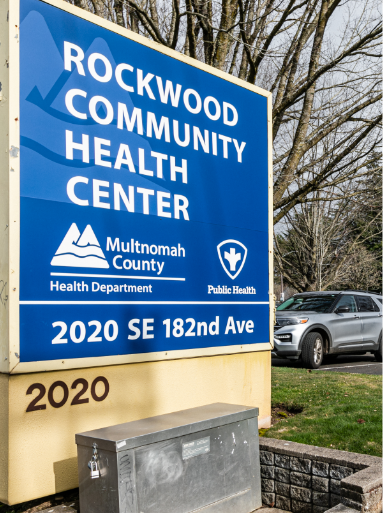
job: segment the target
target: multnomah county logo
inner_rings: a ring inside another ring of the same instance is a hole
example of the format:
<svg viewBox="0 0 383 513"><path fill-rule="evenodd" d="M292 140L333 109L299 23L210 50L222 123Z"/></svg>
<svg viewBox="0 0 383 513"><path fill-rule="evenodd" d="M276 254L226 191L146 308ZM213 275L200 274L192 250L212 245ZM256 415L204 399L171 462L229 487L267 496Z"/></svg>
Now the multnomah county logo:
<svg viewBox="0 0 383 513"><path fill-rule="evenodd" d="M234 240L226 240L221 242L217 247L219 258L223 268L230 278L234 280L238 276L242 269L244 265L247 255L247 249L241 242ZM229 267L226 265L229 264Z"/></svg>
<svg viewBox="0 0 383 513"><path fill-rule="evenodd" d="M91 226L88 224L82 234L75 223L73 223L64 238L56 252L51 262L52 266L80 267L99 268L109 268L109 265Z"/></svg>

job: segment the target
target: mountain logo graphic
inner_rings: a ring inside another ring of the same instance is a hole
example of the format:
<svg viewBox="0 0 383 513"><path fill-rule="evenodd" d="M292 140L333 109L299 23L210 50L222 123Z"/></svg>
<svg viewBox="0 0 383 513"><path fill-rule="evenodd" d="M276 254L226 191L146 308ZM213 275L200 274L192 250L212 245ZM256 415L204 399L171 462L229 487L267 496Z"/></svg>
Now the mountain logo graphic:
<svg viewBox="0 0 383 513"><path fill-rule="evenodd" d="M109 268L109 265L91 226L87 225L82 235L74 222L70 227L68 231L56 252L51 262L52 266L78 267L101 268Z"/></svg>
<svg viewBox="0 0 383 513"><path fill-rule="evenodd" d="M246 260L247 254L247 249L241 242L234 240L229 239L222 242L217 246L218 254L221 263L223 268L229 277L234 280L238 276L242 269Z"/></svg>

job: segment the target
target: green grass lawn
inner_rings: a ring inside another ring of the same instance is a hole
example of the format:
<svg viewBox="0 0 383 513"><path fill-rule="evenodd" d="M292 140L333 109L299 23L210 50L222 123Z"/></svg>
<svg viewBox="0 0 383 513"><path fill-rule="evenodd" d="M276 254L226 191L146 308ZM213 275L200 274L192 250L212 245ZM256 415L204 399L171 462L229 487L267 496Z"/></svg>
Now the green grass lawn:
<svg viewBox="0 0 383 513"><path fill-rule="evenodd" d="M373 455L382 456L382 380L381 376L315 371L309 372L305 369L277 368L272 368L272 407L282 404L289 410L302 408L302 412L292 417L285 418L267 430L261 430L262 436L287 440L307 444Z"/></svg>

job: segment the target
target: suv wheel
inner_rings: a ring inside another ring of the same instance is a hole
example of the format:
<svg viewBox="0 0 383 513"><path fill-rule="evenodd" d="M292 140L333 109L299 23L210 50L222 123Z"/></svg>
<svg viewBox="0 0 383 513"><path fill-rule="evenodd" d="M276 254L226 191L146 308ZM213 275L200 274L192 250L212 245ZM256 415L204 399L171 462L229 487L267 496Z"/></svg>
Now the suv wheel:
<svg viewBox="0 0 383 513"><path fill-rule="evenodd" d="M375 352L375 357L378 362L382 362L382 333L380 333L379 342L379 347L378 351Z"/></svg>
<svg viewBox="0 0 383 513"><path fill-rule="evenodd" d="M323 340L321 335L317 332L312 332L306 335L303 341L302 348L302 359L303 363L306 368L316 369L319 368L323 360Z"/></svg>

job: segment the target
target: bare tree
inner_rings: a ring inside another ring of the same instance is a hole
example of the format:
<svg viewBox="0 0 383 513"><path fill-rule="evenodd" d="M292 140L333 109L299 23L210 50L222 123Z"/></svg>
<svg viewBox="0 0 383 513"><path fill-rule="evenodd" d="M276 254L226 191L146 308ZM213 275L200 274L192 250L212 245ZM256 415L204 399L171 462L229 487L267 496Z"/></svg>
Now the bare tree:
<svg viewBox="0 0 383 513"><path fill-rule="evenodd" d="M323 193L316 193L314 198L318 201L304 204L298 209L294 208L286 215L287 221L286 230L275 236L275 255L277 268L283 275L287 283L299 291L321 290L341 288L380 288L381 278L375 254L366 248L366 242L376 235L376 231L372 232L371 228L381 217L381 212L377 212L362 225L358 221L365 205L361 206L346 194L343 198L336 200L329 198L323 198ZM326 194L333 195L329 190Z"/></svg>
<svg viewBox="0 0 383 513"><path fill-rule="evenodd" d="M369 291L382 292L381 281L381 273L372 254L363 245L353 256L349 261L342 278L342 281L334 284L333 289L342 289L365 290Z"/></svg>
<svg viewBox="0 0 383 513"><path fill-rule="evenodd" d="M315 199L315 192L329 190L339 193L349 181L364 175L381 141L380 82L380 51L381 23L380 6L377 0L358 2L350 0L79 0L67 0L72 3L128 28L153 40L273 92L274 185L274 198L275 224L283 220L292 209Z"/></svg>

